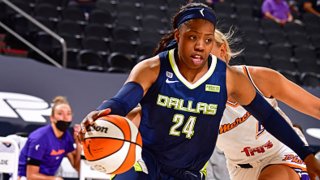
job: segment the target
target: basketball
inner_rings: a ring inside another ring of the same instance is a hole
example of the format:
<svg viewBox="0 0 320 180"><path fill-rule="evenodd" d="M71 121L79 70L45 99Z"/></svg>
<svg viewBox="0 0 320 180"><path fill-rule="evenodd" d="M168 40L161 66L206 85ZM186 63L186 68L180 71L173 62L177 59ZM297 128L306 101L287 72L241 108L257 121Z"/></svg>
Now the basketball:
<svg viewBox="0 0 320 180"><path fill-rule="evenodd" d="M124 117L116 115L109 115L98 118L93 125L88 127L84 137L83 148L84 155L89 165L95 170L103 172L107 174L120 174L127 171L134 165L137 160L141 159L142 139L137 127L128 119Z"/></svg>

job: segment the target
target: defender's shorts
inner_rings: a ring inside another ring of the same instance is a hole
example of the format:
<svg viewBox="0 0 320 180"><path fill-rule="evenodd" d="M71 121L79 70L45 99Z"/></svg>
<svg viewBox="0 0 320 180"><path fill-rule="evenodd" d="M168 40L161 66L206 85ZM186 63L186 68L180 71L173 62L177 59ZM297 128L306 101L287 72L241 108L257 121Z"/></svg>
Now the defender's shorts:
<svg viewBox="0 0 320 180"><path fill-rule="evenodd" d="M227 162L228 170L229 170L230 178L233 180L247 180L250 176L250 179L258 179L258 177L262 170L269 165L276 164L280 164L288 166L295 170L300 177L301 180L308 180L310 179L307 173L305 164L295 152L288 148L289 147L284 146L279 153L277 153L272 156L262 159L258 162L254 162L246 164L234 164L230 162Z"/></svg>

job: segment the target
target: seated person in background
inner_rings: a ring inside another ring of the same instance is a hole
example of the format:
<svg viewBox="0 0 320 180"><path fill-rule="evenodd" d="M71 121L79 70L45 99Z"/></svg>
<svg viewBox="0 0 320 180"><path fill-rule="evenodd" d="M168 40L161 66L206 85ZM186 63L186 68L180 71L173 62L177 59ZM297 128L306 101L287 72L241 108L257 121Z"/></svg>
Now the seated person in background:
<svg viewBox="0 0 320 180"><path fill-rule="evenodd" d="M19 166L18 175L20 179L29 179L48 180L52 179L56 180L63 179L59 177L55 177L56 172L61 164L63 157L67 156L72 166L78 171L80 166L81 145L77 138L72 137L71 133L67 130L72 121L72 111L69 103L66 98L61 96L54 97L52 111L50 118L51 123L34 131L30 134L26 143L21 152L19 159ZM74 129L75 131L74 133L78 133L76 131L81 129ZM76 142L76 150L73 145Z"/></svg>
<svg viewBox="0 0 320 180"><path fill-rule="evenodd" d="M220 2L221 3L225 1L223 0L207 0L205 1L206 3L207 4L212 7L213 7L215 3L219 3Z"/></svg>
<svg viewBox="0 0 320 180"><path fill-rule="evenodd" d="M300 0L300 10L303 12L305 12L313 14L319 17L320 17L320 0Z"/></svg>
<svg viewBox="0 0 320 180"><path fill-rule="evenodd" d="M292 15L293 15L294 19L296 19L300 18L301 14L301 13L298 6L299 6L299 5L298 1L300 0L288 0L288 4Z"/></svg>
<svg viewBox="0 0 320 180"><path fill-rule="evenodd" d="M290 8L288 4L285 0L264 0L263 4L262 5L262 12L264 17L268 19L272 20L277 23L281 25L283 25L289 22L291 22L293 21L293 17L291 13Z"/></svg>

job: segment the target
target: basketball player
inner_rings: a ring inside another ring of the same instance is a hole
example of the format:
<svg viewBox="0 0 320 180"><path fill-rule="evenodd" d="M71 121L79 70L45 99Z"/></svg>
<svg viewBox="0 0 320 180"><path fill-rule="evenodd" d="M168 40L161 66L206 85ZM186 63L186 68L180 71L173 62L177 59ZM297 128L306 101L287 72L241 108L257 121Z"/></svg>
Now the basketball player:
<svg viewBox="0 0 320 180"><path fill-rule="evenodd" d="M220 125L220 133L217 143L217 147L211 157L207 168L208 180L219 179L230 179L228 171L225 162L225 158L220 149L227 150L226 154L229 164L232 164L230 169L231 179L248 179L248 177L255 179L286 179L290 180L299 179L307 179L306 169L305 165L299 157L289 148L278 141L269 133L262 128L262 132L256 139L256 128L259 123L254 117L250 116L243 122L228 132L224 132L234 124L235 120L244 117L247 112L240 105L234 106L235 102L228 100L225 112ZM288 122L292 125L289 119L279 108L275 98L281 99L293 108L315 118L320 119L320 99L310 94L303 89L289 81L280 74L268 68L243 66L235 66L244 72L255 86L262 94L259 88L261 85L264 93L271 94L272 98L265 97L274 108L285 117ZM219 58L229 63L231 57L240 54L241 52L232 52L228 41L234 32L230 31L227 35L222 34L219 30L215 30L215 42L211 52ZM272 140L273 144L268 153L263 150L259 153L255 152L254 156L248 157L242 150L249 146L261 147L261 145L267 144L265 139ZM130 112L127 117L133 121L138 127L140 121L141 111L140 107ZM244 168L240 168L236 162L241 162L240 167L249 166L252 160L260 162L259 165L255 163L255 167ZM252 138L242 138L248 132L253 132ZM305 143L307 143L302 133L299 129L298 132ZM280 84L276 87L272 86L275 84ZM259 83L259 84L254 83L253 79ZM277 91L282 93L275 93L272 91ZM269 79L269 84L265 81ZM303 96L304 99L298 98ZM287 89L291 89L289 93ZM239 150L238 154L236 150Z"/></svg>
<svg viewBox="0 0 320 180"><path fill-rule="evenodd" d="M21 151L19 159L19 164L18 175L20 180L28 179L51 180L57 180L64 179L55 175L64 157L67 156L71 164L75 169L79 171L81 150L82 150L81 145L76 137L76 149L73 147L74 139L68 130L69 125L71 124L72 118L72 111L69 103L66 98L61 96L57 96L53 101L52 113L50 117L51 123L32 132L29 136L25 145ZM77 130L80 131L80 128Z"/></svg>
<svg viewBox="0 0 320 180"><path fill-rule="evenodd" d="M140 103L142 108L142 115L139 128L143 141L142 160L128 172L114 177L118 179L204 179L205 164L209 159L214 149L220 123L228 96L232 97L262 122L265 128L278 138L291 147L310 165L309 171L315 175L320 175L320 167L309 148L305 146L298 136L279 114L257 93L254 88L244 75L235 69L228 66L222 61L211 55L210 52L213 46L216 17L212 9L203 4L197 3L190 3L182 8L174 18L173 23L174 31L160 43L166 47L173 37L177 42L177 47L162 52L155 56L141 62L134 67L125 84L114 97L100 105L96 111L90 112L82 122L82 137L87 125L92 125L97 117L111 113L124 116Z"/></svg>
<svg viewBox="0 0 320 180"><path fill-rule="evenodd" d="M260 122L252 116L231 97L229 97L220 125L219 136L217 143L217 147L224 152L226 157L230 176L232 180L244 180L249 177L253 179L279 179L283 180L308 179L305 165L295 152L280 142L264 129ZM320 99L314 96L287 79L279 73L269 68L248 66L235 66L244 73L255 87L276 110L292 125L291 121L281 110L278 106L276 99L278 99L295 109L303 113L320 120ZM215 43L212 52L219 58L229 63L231 57L234 53L231 50L228 41L229 38L216 29L215 34ZM301 137L304 141L306 143L305 137ZM234 34L231 31L230 35Z"/></svg>

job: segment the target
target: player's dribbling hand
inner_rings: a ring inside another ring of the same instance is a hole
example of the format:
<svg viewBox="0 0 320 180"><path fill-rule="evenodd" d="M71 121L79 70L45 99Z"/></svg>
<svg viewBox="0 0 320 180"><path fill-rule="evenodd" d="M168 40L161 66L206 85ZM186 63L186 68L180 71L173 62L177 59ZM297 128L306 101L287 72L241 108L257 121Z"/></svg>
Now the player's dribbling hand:
<svg viewBox="0 0 320 180"><path fill-rule="evenodd" d="M80 124L75 124L73 127L73 133L74 131L73 136L76 144L80 143L78 136L81 130L81 128Z"/></svg>
<svg viewBox="0 0 320 180"><path fill-rule="evenodd" d="M81 127L81 129L78 135L79 140L82 142L84 138L84 135L86 132L87 127L93 124L95 120L99 118L100 117L105 116L109 114L110 114L111 110L112 109L108 108L103 110L97 111L91 111L82 121L80 125Z"/></svg>
<svg viewBox="0 0 320 180"><path fill-rule="evenodd" d="M311 180L316 180L316 177L320 177L320 164L319 160L317 160L313 154L311 154L307 156L304 160L305 163L307 167L307 171L309 175L310 179Z"/></svg>

